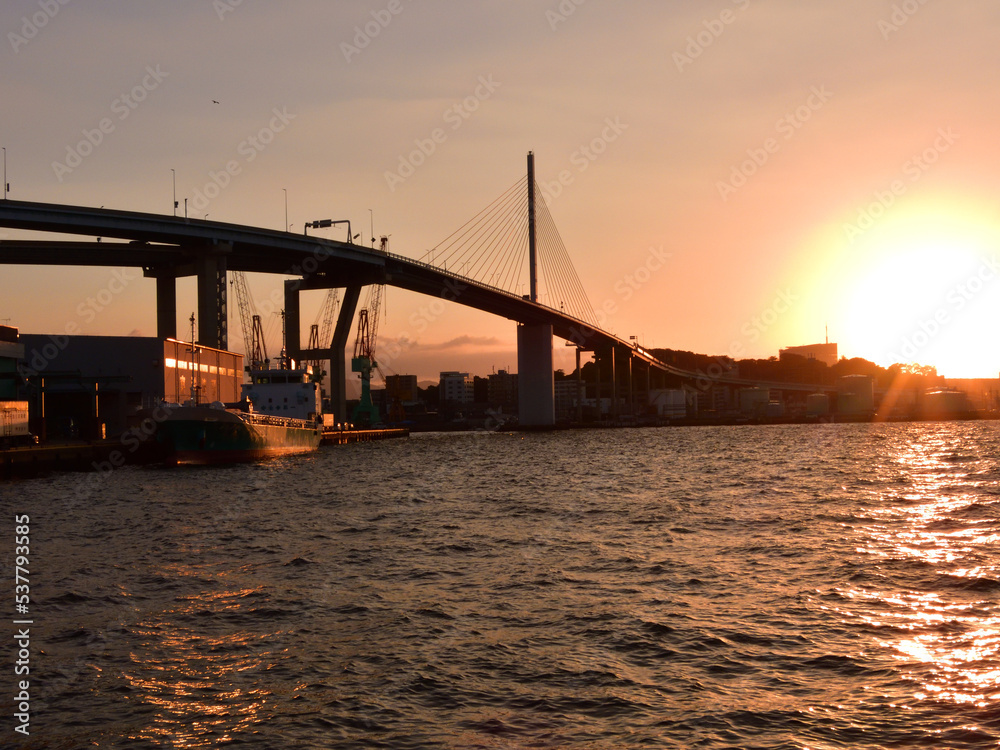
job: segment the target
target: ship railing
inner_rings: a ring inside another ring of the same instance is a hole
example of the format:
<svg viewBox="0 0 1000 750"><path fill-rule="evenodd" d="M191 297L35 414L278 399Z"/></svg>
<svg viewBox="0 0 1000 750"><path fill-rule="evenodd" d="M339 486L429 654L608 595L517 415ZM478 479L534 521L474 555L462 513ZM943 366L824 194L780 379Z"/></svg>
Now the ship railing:
<svg viewBox="0 0 1000 750"><path fill-rule="evenodd" d="M240 417L249 423L261 425L286 426L307 429L312 429L317 426L316 422L302 419L257 413L252 413L242 412Z"/></svg>

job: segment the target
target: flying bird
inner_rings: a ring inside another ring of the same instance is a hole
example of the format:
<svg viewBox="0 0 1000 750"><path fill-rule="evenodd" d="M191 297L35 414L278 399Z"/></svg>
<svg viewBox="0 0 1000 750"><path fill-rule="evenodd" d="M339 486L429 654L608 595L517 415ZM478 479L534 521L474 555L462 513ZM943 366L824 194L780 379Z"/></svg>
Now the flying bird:
<svg viewBox="0 0 1000 750"><path fill-rule="evenodd" d="M219 104L220 102L216 100L213 99L212 102L216 104Z"/></svg>

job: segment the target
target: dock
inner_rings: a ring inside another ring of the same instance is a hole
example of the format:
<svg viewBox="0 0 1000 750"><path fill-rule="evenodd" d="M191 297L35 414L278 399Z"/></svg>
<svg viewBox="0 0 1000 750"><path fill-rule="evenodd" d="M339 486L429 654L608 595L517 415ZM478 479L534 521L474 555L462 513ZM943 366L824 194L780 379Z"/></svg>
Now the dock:
<svg viewBox="0 0 1000 750"><path fill-rule="evenodd" d="M409 436L409 428L375 428L373 429L352 429L344 430L330 429L324 430L321 440L321 445L338 445L361 442L400 438Z"/></svg>

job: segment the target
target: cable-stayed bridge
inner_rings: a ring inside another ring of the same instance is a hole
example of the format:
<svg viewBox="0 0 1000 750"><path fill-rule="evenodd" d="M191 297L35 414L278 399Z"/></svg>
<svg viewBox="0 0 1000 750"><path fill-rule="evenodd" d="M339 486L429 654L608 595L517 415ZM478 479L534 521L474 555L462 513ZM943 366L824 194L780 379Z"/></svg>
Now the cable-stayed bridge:
<svg viewBox="0 0 1000 750"><path fill-rule="evenodd" d="M546 426L553 423L552 335L594 354L610 363L610 377L605 389L617 405L619 381L615 367L628 367L631 388L633 364L684 378L697 379L700 375L661 362L638 346L601 329L533 176L533 157L529 154L529 173L482 211L419 260L348 242L221 222L137 212L0 199L0 227L95 238L91 240L0 240L0 264L142 267L145 276L156 279L157 336L176 338L176 279L188 276L197 277L198 340L203 346L229 348L227 270L296 276L285 282L286 351L295 360L330 360L331 389L338 415L346 413L346 350L362 287L373 284L387 284L502 316L518 323L518 362L522 408L520 416L524 425ZM302 290L343 288L342 303L331 341L320 350L301 347L299 297ZM746 381L720 376L713 381L750 385Z"/></svg>

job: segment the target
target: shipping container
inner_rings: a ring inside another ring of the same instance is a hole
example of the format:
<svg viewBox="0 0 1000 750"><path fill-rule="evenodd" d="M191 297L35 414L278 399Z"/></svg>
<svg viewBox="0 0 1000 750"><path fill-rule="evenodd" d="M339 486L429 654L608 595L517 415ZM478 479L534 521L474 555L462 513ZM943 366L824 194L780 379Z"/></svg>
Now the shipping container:
<svg viewBox="0 0 1000 750"><path fill-rule="evenodd" d="M8 400L0 402L0 447L8 447L16 445L32 444L37 442L29 429L29 401L14 401Z"/></svg>

